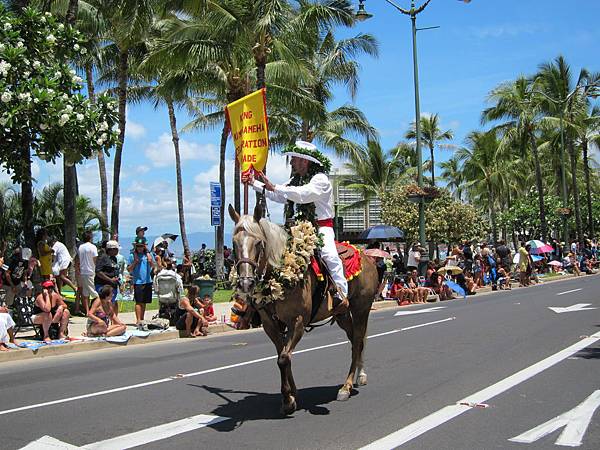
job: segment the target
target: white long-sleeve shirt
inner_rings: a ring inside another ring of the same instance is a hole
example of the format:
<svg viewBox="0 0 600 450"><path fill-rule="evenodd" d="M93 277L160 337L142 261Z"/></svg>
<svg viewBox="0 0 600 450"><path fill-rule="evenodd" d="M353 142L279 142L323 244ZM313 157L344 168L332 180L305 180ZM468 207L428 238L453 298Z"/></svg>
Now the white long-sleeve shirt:
<svg viewBox="0 0 600 450"><path fill-rule="evenodd" d="M334 218L333 189L328 176L322 173L318 173L312 177L308 184L301 186L289 186L290 180L282 185L275 185L274 191L265 190L265 194L267 198L278 203L284 204L289 201L299 204L315 203L315 209L316 219L319 220ZM257 192L262 192L264 183L254 180L253 187Z"/></svg>

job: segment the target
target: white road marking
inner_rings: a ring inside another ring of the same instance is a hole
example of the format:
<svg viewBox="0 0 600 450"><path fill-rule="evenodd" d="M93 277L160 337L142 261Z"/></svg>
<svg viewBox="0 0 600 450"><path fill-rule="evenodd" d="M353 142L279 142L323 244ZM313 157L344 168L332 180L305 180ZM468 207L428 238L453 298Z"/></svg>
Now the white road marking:
<svg viewBox="0 0 600 450"><path fill-rule="evenodd" d="M472 409L468 404L481 404L544 371L576 353L600 340L600 332L599 332L568 347L508 377L461 400L454 405L447 406L401 429L367 445L361 449L377 450L392 449L412 440L419 436Z"/></svg>
<svg viewBox="0 0 600 450"><path fill-rule="evenodd" d="M277 359L276 355L256 359L214 368L186 374L178 374L175 376L127 386L101 391L35 404L0 411L0 416L22 411L80 400L113 393L174 381L178 379L192 377L226 370ZM374 338L435 324L456 319L453 317L446 319L427 323L367 336L367 339ZM310 352L342 345L349 344L347 340L309 348L301 350L294 351L294 355Z"/></svg>
<svg viewBox="0 0 600 450"><path fill-rule="evenodd" d="M556 445L576 447L581 445L583 438L595 411L600 405L600 390L596 390L584 401L574 408L530 430L508 440L520 443L532 443L553 432L563 427L566 427L555 442Z"/></svg>
<svg viewBox="0 0 600 450"><path fill-rule="evenodd" d="M98 450L123 450L143 445L165 439L227 420L228 418L217 416L202 414L169 423L127 434L113 438L77 447L48 436L44 436L37 440L32 442L19 450L55 450L60 449L71 450L75 449Z"/></svg>
<svg viewBox="0 0 600 450"><path fill-rule="evenodd" d="M579 303L581 304L577 304L567 307L547 307L551 310L559 314L569 312L573 312L591 310L598 309L594 307L590 308L588 307L592 305L589 303Z"/></svg>
<svg viewBox="0 0 600 450"><path fill-rule="evenodd" d="M439 307L434 307L417 310L407 311L399 311L394 314L394 316L403 316L410 315L419 314L437 311L446 308L445 306L441 306Z"/></svg>
<svg viewBox="0 0 600 450"><path fill-rule="evenodd" d="M576 288L578 289L574 289L559 293L556 294L557 296L564 295L566 294L575 292L580 291L583 289L581 288Z"/></svg>

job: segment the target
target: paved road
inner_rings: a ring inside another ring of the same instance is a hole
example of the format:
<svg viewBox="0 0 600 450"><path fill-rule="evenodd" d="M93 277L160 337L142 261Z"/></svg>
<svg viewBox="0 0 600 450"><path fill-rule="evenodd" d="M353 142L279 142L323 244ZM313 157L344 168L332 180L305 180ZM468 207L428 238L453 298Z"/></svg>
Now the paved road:
<svg viewBox="0 0 600 450"><path fill-rule="evenodd" d="M600 449L600 392L599 370L600 358L600 308L600 286L600 277L592 276L495 295L477 296L454 302L378 311L372 314L367 347L368 385L357 389L347 403L334 401L349 364L349 346L343 343L343 333L335 327L320 328L305 336L292 362L299 390L299 411L284 419L279 413L279 377L270 343L262 332L231 333L206 339L161 343L52 358L3 364L0 368L0 424L2 448L55 448L84 445L88 448L125 448L145 444L145 448L271 448L350 449L369 445L373 448L403 447L417 449L553 448L557 443ZM396 311L419 311L434 307L442 308L416 314L396 316ZM569 311L558 313L548 308L576 306ZM536 427L546 423L545 431Z"/></svg>

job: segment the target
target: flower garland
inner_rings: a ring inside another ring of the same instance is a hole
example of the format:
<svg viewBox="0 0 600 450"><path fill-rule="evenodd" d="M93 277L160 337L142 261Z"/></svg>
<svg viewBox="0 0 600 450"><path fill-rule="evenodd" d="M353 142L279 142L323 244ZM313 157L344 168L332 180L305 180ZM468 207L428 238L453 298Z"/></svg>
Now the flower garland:
<svg viewBox="0 0 600 450"><path fill-rule="evenodd" d="M283 300L285 288L289 289L295 287L298 282L304 279L304 275L307 270L315 249L322 246L322 237L317 233L313 224L307 221L302 221L290 227L290 236L287 247L283 254L281 262L281 267L273 269L271 276L257 284L253 297L257 303L268 303L275 301ZM237 284L237 275L236 271L232 270L230 276L230 280L234 286Z"/></svg>

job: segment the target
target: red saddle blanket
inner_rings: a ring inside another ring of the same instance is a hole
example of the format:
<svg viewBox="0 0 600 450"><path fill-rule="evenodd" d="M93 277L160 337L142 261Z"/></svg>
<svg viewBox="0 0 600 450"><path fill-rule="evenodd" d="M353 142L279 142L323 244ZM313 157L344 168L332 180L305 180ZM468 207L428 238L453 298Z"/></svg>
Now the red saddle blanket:
<svg viewBox="0 0 600 450"><path fill-rule="evenodd" d="M349 281L351 280L360 273L362 269L361 264L360 250L347 242L336 242L336 248L343 264L345 277ZM324 278L320 265L316 258L311 256L311 262L310 266L313 271L319 280L323 280Z"/></svg>

